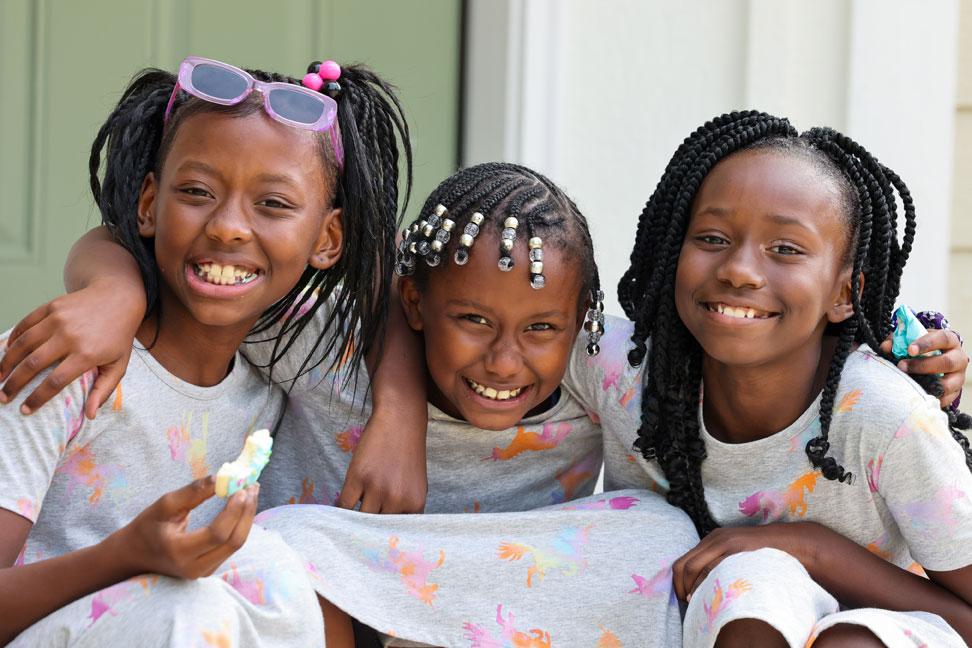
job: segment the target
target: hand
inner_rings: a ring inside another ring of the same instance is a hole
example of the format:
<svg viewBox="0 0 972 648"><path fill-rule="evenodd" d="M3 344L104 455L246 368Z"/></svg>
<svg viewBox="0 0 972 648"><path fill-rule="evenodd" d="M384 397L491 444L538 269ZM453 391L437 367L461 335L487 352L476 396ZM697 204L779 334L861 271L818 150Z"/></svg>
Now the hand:
<svg viewBox="0 0 972 648"><path fill-rule="evenodd" d="M352 510L360 500L360 511L368 513L421 513L424 509L427 492L427 472L424 434L403 434L400 422L382 420L379 414L373 414L362 433L358 446L355 450L339 497L335 505Z"/></svg>
<svg viewBox="0 0 972 648"><path fill-rule="evenodd" d="M93 282L89 287L63 295L37 308L15 326L7 342L7 351L0 363L0 380L5 380L0 395L0 403L7 403L41 372L51 365L57 365L24 401L21 410L25 415L33 412L85 372L97 367L97 376L85 404L84 413L90 419L94 419L98 408L107 400L125 373L136 333L144 315L144 295L123 289L116 281Z"/></svg>
<svg viewBox="0 0 972 648"><path fill-rule="evenodd" d="M725 558L733 554L765 548L774 548L784 551L800 561L812 575L819 547L832 532L827 528L812 522L796 522L792 523L777 523L759 526L731 527L718 528L706 536L692 549L673 563L673 583L679 600L688 601L695 590L712 570Z"/></svg>
<svg viewBox="0 0 972 648"><path fill-rule="evenodd" d="M184 487L164 495L138 515L133 521L108 538L118 542L125 563L134 565L134 573L155 573L178 578L191 579L209 575L243 545L249 533L256 511L259 485L255 484L234 494L209 526L186 532L189 512L215 494L215 479L210 476L195 481Z"/></svg>
<svg viewBox="0 0 972 648"><path fill-rule="evenodd" d="M941 351L941 355L925 357L913 357L901 360L897 364L898 368L910 374L944 374L940 380L945 393L939 398L943 408L950 406L959 395L966 380L966 371L971 360L962 348L957 334L950 329L933 329L910 345L907 352L912 356L923 355L932 351ZM892 347L890 335L881 345L880 350L890 355Z"/></svg>

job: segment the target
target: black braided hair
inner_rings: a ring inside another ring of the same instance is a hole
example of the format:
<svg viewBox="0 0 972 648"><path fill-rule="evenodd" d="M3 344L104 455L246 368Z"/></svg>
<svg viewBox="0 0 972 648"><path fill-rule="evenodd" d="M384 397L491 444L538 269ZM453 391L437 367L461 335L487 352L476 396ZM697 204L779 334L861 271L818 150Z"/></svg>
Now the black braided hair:
<svg viewBox="0 0 972 648"><path fill-rule="evenodd" d="M268 366L272 366L284 355L319 307L331 297L329 311L321 333L298 372L303 375L326 358L332 358L330 370L344 359L355 369L374 343L380 344L388 306L396 227L399 220L399 146L404 154L405 188L402 210L406 208L412 181L412 159L408 127L394 88L365 67L354 65L342 68L340 93L336 97L344 155L344 169L339 173L327 134L320 137L320 151L326 174L335 180L334 206L343 208L343 245L340 260L326 271L308 266L296 286L262 315L252 333L258 335L281 323ZM181 123L196 113L213 112L242 117L261 110L262 100L256 92L235 107L210 103L181 92L174 102L168 123L163 125L164 112L176 81L176 75L152 68L137 74L96 136L89 159L90 184L110 234L134 256L143 277L150 314L158 308L159 276L151 240L139 236L136 214L141 185L148 172L159 173ZM259 81L301 84L296 78L257 70L246 70ZM105 158L103 180L98 177L103 150Z"/></svg>
<svg viewBox="0 0 972 648"><path fill-rule="evenodd" d="M518 220L516 239L520 245L529 245L530 239L540 238L544 248L551 246L568 252L578 263L582 283L579 298L579 308L587 303L587 295L600 289L598 272L593 253L593 245L587 221L574 202L553 182L538 172L516 164L493 162L462 169L445 180L431 193L415 221L404 229L395 271L402 275L413 275L422 286L428 272L439 265L454 262L456 254L469 250L460 244L463 231L473 231L476 238L488 230L501 238L505 222L510 216ZM542 289L543 279L534 274L530 281L535 288ZM501 247L497 254L498 260L506 258L513 264L508 251ZM446 218L452 223L446 234L441 234ZM531 249L535 256L527 258L542 260L542 251L538 255ZM475 238L474 245L481 246L486 243ZM475 214L481 214L482 220L477 224ZM431 246L436 239L440 243L435 249Z"/></svg>
<svg viewBox="0 0 972 648"><path fill-rule="evenodd" d="M910 193L900 178L857 143L830 128L815 128L801 135L784 119L753 111L727 113L703 125L685 139L675 153L641 215L630 265L618 285L619 302L635 326L629 360L634 366L648 360L642 403L642 420L636 447L648 460L657 459L670 483L668 501L688 512L701 536L717 527L704 498L700 466L706 455L698 420L703 351L677 315L674 297L677 262L691 216L692 203L704 179L714 166L732 154L749 149L770 149L804 158L836 183L850 236L845 262L852 265L853 317L827 331L838 339L820 400L820 434L806 444L806 452L811 464L830 480L849 482L852 477L829 453L828 435L842 368L855 343L865 342L876 351L891 329L891 314L900 284L901 275L912 246L916 228L915 209ZM969 416L949 414L951 432L965 452L967 464L972 468L968 442L958 428L968 429ZM898 200L903 208L905 224L903 240L897 240ZM941 394L941 386L918 379L928 392ZM866 277L862 294L859 279L862 272Z"/></svg>

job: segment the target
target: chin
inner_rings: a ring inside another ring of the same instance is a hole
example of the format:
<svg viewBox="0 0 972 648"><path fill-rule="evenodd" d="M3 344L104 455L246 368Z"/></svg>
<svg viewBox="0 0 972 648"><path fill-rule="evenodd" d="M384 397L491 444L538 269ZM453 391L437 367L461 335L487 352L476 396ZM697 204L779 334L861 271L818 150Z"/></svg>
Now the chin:
<svg viewBox="0 0 972 648"><path fill-rule="evenodd" d="M493 415L483 413L479 413L471 415L464 415L465 420L474 427L486 430L497 431L505 430L515 426L521 421L526 412L516 414L512 414L506 413L502 415L497 414Z"/></svg>

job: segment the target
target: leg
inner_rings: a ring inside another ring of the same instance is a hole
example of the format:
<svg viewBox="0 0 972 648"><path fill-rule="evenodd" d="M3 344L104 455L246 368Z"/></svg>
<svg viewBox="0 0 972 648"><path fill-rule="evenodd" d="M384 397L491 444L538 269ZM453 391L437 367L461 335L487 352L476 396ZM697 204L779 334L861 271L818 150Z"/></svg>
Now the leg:
<svg viewBox="0 0 972 648"><path fill-rule="evenodd" d="M326 646L333 648L354 648L355 644L351 620L349 616L322 597L318 596L318 601L323 615Z"/></svg>
<svg viewBox="0 0 972 648"><path fill-rule="evenodd" d="M815 648L884 648L885 644L864 626L849 624L837 624L825 630L810 644Z"/></svg>
<svg viewBox="0 0 972 648"><path fill-rule="evenodd" d="M717 637L715 644L716 648L787 648L788 644L782 634L766 622L755 619L738 619L723 626Z"/></svg>

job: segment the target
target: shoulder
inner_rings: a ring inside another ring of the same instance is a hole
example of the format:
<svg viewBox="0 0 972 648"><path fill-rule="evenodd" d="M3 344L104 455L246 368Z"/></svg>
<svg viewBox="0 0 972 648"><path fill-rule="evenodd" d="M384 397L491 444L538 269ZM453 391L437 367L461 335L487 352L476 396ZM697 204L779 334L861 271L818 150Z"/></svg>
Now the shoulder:
<svg viewBox="0 0 972 648"><path fill-rule="evenodd" d="M853 421L875 432L884 432L880 435L890 442L891 438L900 434L901 428L919 420L926 421L930 425L947 429L947 420L940 410L937 399L928 394L906 374L863 344L859 349L851 353L846 362L834 404L834 424L842 420Z"/></svg>

